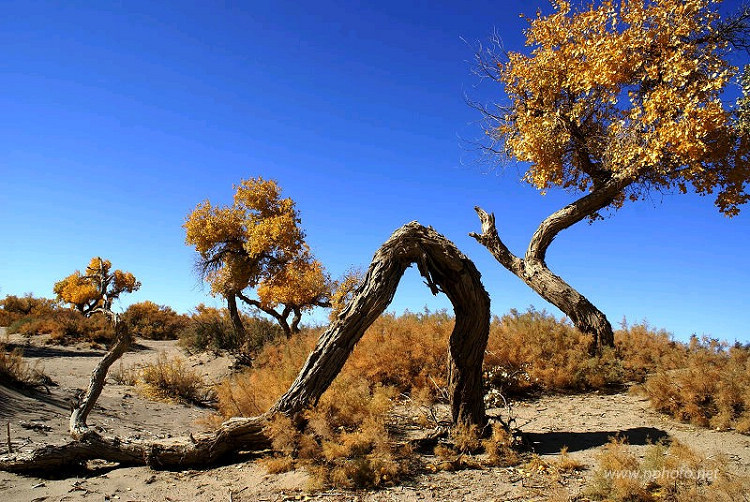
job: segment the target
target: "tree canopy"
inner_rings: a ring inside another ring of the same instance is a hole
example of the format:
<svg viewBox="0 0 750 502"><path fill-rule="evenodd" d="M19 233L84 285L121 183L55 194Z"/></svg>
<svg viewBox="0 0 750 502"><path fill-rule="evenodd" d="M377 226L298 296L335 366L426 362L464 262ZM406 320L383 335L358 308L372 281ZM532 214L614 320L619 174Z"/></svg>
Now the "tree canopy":
<svg viewBox="0 0 750 502"><path fill-rule="evenodd" d="M616 3L608 0L575 12L568 1L555 1L553 14L532 19L525 36L530 53L511 52L490 71L503 85L510 103L499 110L488 132L511 157L529 164L523 179L542 190L557 186L583 192L594 190L615 179L618 189L606 205L619 208L627 198L637 200L650 189L687 191L689 184L699 194L714 194L719 211L732 217L748 199L746 185L750 175L747 159L747 140L740 130L737 111L722 103L722 93L738 70L727 60L732 44L745 34L746 25L741 18L722 22L709 0L640 0Z"/></svg>
<svg viewBox="0 0 750 502"><path fill-rule="evenodd" d="M72 274L55 283L53 290L58 300L69 304L84 315L88 315L98 308L110 310L112 302L122 294L138 290L141 284L132 273L119 270L110 271L112 266L111 261L98 257L93 257L83 274L77 270Z"/></svg>
<svg viewBox="0 0 750 502"><path fill-rule="evenodd" d="M321 263L316 260L305 242L300 219L292 198L282 198L280 188L275 181L258 177L242 181L235 188L233 204L229 206L214 206L207 200L199 204L188 216L184 225L187 243L194 246L199 255L198 269L201 275L210 284L212 294L224 296L229 303L230 311L236 310L235 299L239 298L248 305L255 307L275 318L287 334L297 331L302 312L317 306L330 306L329 300L333 284L326 274ZM247 290L254 290L257 298L250 298ZM232 315L237 322L235 327L240 329L239 316ZM288 320L293 313L291 325Z"/></svg>

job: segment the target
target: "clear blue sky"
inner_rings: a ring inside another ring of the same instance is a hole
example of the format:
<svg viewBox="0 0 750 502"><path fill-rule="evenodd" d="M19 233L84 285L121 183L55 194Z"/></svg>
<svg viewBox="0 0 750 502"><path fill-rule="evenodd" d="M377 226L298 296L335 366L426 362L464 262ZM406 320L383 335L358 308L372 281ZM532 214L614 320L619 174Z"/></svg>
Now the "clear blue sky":
<svg viewBox="0 0 750 502"><path fill-rule="evenodd" d="M477 263L497 314L532 305L560 314L501 266L467 234L480 226L472 208L476 204L496 213L501 236L514 251L521 254L538 222L570 200L564 192L541 196L518 181L519 166L492 171L474 162L461 141L481 138L478 113L465 105L463 95L502 99L497 88L480 86L471 72L472 42L487 39L496 29L509 49L523 50L521 11L531 16L544 1L212 2L22 1L5 2L0 23L0 176L0 294L52 295L52 284L98 255L135 274L143 283L141 291L122 299L121 307L146 298L186 312L200 302L216 304L192 274L193 251L185 245L181 223L199 201L229 202L233 184L255 175L275 179L298 204L312 249L335 277L352 265L365 265L394 229L413 219L437 228ZM612 218L590 225L583 223L562 233L549 250L548 264L602 309L614 324L644 320L684 338L694 333L750 342L750 271L747 258L750 245L750 214L729 220L719 215L711 200L689 195L663 197L627 206ZM393 305L394 310L449 307L446 298L433 299L414 271L408 274Z"/></svg>

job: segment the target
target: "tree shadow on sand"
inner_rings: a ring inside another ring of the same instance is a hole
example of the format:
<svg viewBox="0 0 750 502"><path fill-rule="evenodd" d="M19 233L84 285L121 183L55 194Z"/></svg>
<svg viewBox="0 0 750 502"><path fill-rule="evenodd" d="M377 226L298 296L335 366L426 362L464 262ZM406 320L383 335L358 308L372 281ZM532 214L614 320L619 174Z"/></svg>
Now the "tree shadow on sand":
<svg viewBox="0 0 750 502"><path fill-rule="evenodd" d="M637 427L629 429L614 431L570 432L524 433L523 438L528 448L538 454L550 454L559 453L563 447L567 447L569 452L585 450L602 446L608 443L611 438L618 437L625 440L629 445L647 445L669 437L665 431L651 427Z"/></svg>

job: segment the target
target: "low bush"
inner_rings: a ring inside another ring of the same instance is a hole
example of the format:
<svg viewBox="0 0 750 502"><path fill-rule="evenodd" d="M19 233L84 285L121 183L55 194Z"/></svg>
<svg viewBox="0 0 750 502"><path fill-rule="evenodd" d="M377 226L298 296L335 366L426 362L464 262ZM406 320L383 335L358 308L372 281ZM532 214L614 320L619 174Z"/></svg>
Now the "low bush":
<svg viewBox="0 0 750 502"><path fill-rule="evenodd" d="M245 336L238 334L235 330L227 309L218 309L201 304L196 307L196 311L190 316L186 326L179 335L181 345L191 351L227 351L238 356L243 360L251 359L264 345L270 341L282 338L283 333L281 329L276 323L264 318L242 315L242 319L245 330Z"/></svg>
<svg viewBox="0 0 750 502"><path fill-rule="evenodd" d="M143 392L147 397L155 399L172 400L184 403L189 403L201 405L206 405L212 403L216 396L212 387L206 384L202 376L187 366L180 357L168 358L162 352L156 362L144 366L137 372L136 385L142 388ZM126 370L121 372L124 383L133 378Z"/></svg>
<svg viewBox="0 0 750 502"><path fill-rule="evenodd" d="M594 500L623 501L640 501L665 500L684 502L747 500L750 495L748 480L730 471L727 462L720 458L701 456L682 443L675 441L668 445L660 443L648 447L642 460L621 441L614 438L597 456L597 465L584 490L584 495Z"/></svg>
<svg viewBox="0 0 750 502"><path fill-rule="evenodd" d="M8 327L24 319L29 319L47 315L53 312L56 308L56 301L45 298L36 298L30 294L20 297L10 294L0 301L0 326Z"/></svg>
<svg viewBox="0 0 750 502"><path fill-rule="evenodd" d="M714 340L692 338L684 367L676 369L665 368L648 378L642 388L650 400L653 407L680 420L703 426L709 426L721 429L733 428L742 433L750 433L750 348L741 346L728 347Z"/></svg>
<svg viewBox="0 0 750 502"><path fill-rule="evenodd" d="M52 383L50 379L36 366L30 365L23 357L23 349L17 348L9 351L5 342L0 342L0 381L5 384L20 387L30 387L45 386Z"/></svg>
<svg viewBox="0 0 750 502"><path fill-rule="evenodd" d="M488 345L485 357L485 376L490 387L497 389L504 395L527 395L540 392L565 392L590 390L623 383L625 376L622 363L612 349L605 349L601 356L591 357L587 350L591 342L590 335L583 334L567 321L561 321L546 312L531 309L524 314L512 309L508 315L492 318Z"/></svg>
<svg viewBox="0 0 750 502"><path fill-rule="evenodd" d="M86 317L76 311L68 309L57 309L52 312L38 317L27 317L13 323L7 330L11 333L16 333L29 336L49 335L49 343L63 345L82 341L94 344L107 344L113 341L115 337L114 327L104 315L96 314L90 317Z"/></svg>
<svg viewBox="0 0 750 502"><path fill-rule="evenodd" d="M128 325L132 334L143 338L157 340L164 340L177 339L180 334L187 326L189 321L187 316L178 314L168 306L158 305L150 300L130 305L123 315L121 320Z"/></svg>

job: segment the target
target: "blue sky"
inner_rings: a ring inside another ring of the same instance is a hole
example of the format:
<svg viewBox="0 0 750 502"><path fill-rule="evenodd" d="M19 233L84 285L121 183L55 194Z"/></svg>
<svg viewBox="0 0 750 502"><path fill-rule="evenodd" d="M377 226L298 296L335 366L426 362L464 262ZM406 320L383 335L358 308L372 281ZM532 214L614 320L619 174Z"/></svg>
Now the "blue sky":
<svg viewBox="0 0 750 502"><path fill-rule="evenodd" d="M532 305L560 314L499 264L467 234L479 228L473 205L496 213L501 236L516 253L522 253L535 227L545 216L572 200L564 192L542 196L518 181L519 165L492 170L475 162L464 141L481 138L478 113L464 104L464 93L482 99L503 99L498 88L481 85L471 73L472 44L498 32L509 50L523 50L521 13L532 15L547 2L526 1L484 2L327 2L58 2L20 1L5 3L0 32L3 59L0 63L0 236L0 294L52 295L52 284L99 254L140 277L143 289L123 299L121 307L146 298L186 312L200 302L216 304L193 275L194 252L184 244L183 219L199 201L230 202L233 184L248 177L274 178L297 203L312 249L335 277L351 266L366 266L375 251L397 227L413 219L436 228L476 262L490 293L495 314ZM549 250L548 264L605 312L613 323L647 320L684 338L694 333L750 342L750 273L746 259L750 240L750 218L747 213L730 220L719 215L711 200L690 195L660 197L627 206L611 218L589 225L584 222L562 233ZM432 298L413 270L406 277L392 307L395 311L450 307L445 298ZM722 9L731 10L737 3L727 1Z"/></svg>

